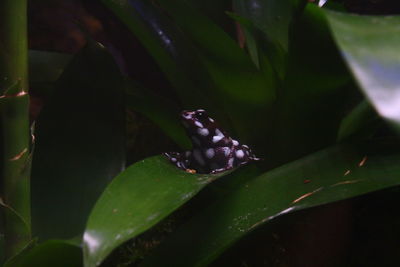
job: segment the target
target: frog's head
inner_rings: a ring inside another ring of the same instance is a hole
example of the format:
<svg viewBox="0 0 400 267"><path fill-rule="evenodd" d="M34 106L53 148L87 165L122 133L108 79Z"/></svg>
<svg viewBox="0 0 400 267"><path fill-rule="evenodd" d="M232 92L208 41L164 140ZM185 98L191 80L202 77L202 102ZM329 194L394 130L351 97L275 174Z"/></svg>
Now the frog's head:
<svg viewBox="0 0 400 267"><path fill-rule="evenodd" d="M224 135L218 128L214 120L210 118L206 111L202 109L199 109L194 111L182 111L181 116L182 122L192 141L194 146L211 146L215 145L215 137L213 143L213 137L217 134L224 138Z"/></svg>
<svg viewBox="0 0 400 267"><path fill-rule="evenodd" d="M211 124L214 124L214 120L208 116L207 112L206 111L202 109L197 109L199 110L191 111L184 111L181 113L181 117L183 125L184 125L187 130L196 131L199 129L204 129L209 128Z"/></svg>

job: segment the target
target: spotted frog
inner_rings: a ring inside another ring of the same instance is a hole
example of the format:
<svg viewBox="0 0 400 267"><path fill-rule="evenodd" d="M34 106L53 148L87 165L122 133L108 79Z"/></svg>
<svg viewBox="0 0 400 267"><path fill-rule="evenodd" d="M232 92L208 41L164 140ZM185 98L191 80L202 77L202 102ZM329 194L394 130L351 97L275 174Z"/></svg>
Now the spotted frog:
<svg viewBox="0 0 400 267"><path fill-rule="evenodd" d="M180 169L193 173L218 173L246 164L251 161L256 161L258 160L247 145L241 145L238 141L231 138L223 129L219 128L217 123L209 116L206 111L202 109L192 111L183 111L181 114L182 123L192 142L193 150L180 153L176 152L165 153L169 160Z"/></svg>

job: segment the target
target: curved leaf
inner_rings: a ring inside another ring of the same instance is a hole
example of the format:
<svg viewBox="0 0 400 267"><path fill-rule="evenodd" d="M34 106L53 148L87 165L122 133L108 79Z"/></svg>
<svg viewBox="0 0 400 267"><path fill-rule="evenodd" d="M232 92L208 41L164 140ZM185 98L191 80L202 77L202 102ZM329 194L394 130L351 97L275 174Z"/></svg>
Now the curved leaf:
<svg viewBox="0 0 400 267"><path fill-rule="evenodd" d="M176 22L186 35L191 38L200 51L201 57L210 74L213 78L217 87L214 89L221 95L223 99L232 98L228 103L236 100L238 103L234 102L234 107L228 107L232 113L241 108L239 105L248 104L258 105L271 103L275 98L275 91L277 86L275 81L274 72L264 73L260 72L252 62L250 58L231 37L208 18L204 16L197 10L183 0L160 0L160 4Z"/></svg>
<svg viewBox="0 0 400 267"><path fill-rule="evenodd" d="M233 0L235 10L240 15L251 20L254 25L258 28L266 35L268 39L277 44L285 50L287 51L288 45L288 35L290 24L295 14L304 6L305 2L304 0L288 0L284 1L268 0L252 0L248 1L240 0Z"/></svg>
<svg viewBox="0 0 400 267"><path fill-rule="evenodd" d="M163 156L157 156L146 159L131 166L117 177L113 181L106 189L96 204L90 215L84 235L84 252L85 266L98 266L111 251L126 241L142 233L153 226L186 202L206 185L219 177L228 173L226 172L215 175L200 175L187 173L175 167Z"/></svg>
<svg viewBox="0 0 400 267"><path fill-rule="evenodd" d="M32 167L32 223L34 235L38 236L41 240L52 238L70 238L82 233L89 213L95 202L109 181L123 169L125 164L124 119L124 112L122 99L123 89L122 79L117 68L109 54L101 47L92 44L80 52L68 65L57 84L51 100L44 108L36 124L36 141Z"/></svg>
<svg viewBox="0 0 400 267"><path fill-rule="evenodd" d="M377 111L382 117L393 123L400 130L400 55L397 50L400 45L400 16L387 17L369 16L362 16L333 12L326 9L325 14L330 24L334 37L343 56L354 76L361 88Z"/></svg>
<svg viewBox="0 0 400 267"><path fill-rule="evenodd" d="M381 120L375 111L369 103L365 100L357 105L342 121L339 129L337 138L339 142L350 139L359 140L363 137L371 137L374 133Z"/></svg>
<svg viewBox="0 0 400 267"><path fill-rule="evenodd" d="M59 78L66 66L73 56L69 54L54 52L43 51L35 50L30 50L28 55L29 57L29 78L30 82L55 82Z"/></svg>
<svg viewBox="0 0 400 267"><path fill-rule="evenodd" d="M61 240L50 240L45 242L34 247L6 264L5 263L5 267L24 267L37 266L48 267L52 266L69 267L78 267L82 266L82 252L80 247Z"/></svg>
<svg viewBox="0 0 400 267"><path fill-rule="evenodd" d="M274 111L270 127L271 136L264 137L268 143L265 149L274 157L269 161L273 168L294 160L332 145L336 143L337 131L341 121L350 104L354 103L354 97L357 92L356 86L351 81L351 76L336 47L323 13L315 4L308 4L303 13L295 22L291 31L286 75L277 105Z"/></svg>
<svg viewBox="0 0 400 267"><path fill-rule="evenodd" d="M257 227L277 217L287 213L352 197L400 184L400 160L399 145L391 142L382 142L377 144L362 144L358 146L337 146L311 155L268 172L244 184L194 217L161 245L151 257L145 259L141 266L206 266L222 252L247 233Z"/></svg>
<svg viewBox="0 0 400 267"><path fill-rule="evenodd" d="M151 1L131 0L102 0L105 6L109 8L129 29L139 40L145 47L160 67L163 72L174 87L186 106L192 108L198 108L198 103L202 103L206 109L212 107L211 101L205 97L208 89L213 88L209 75L205 71L192 45L182 34L168 17L156 7Z"/></svg>

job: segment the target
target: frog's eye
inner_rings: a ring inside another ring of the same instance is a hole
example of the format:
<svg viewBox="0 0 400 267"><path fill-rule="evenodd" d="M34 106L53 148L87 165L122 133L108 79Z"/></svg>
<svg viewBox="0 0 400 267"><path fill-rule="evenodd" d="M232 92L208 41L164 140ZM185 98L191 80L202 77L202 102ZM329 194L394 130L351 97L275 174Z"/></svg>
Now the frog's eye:
<svg viewBox="0 0 400 267"><path fill-rule="evenodd" d="M208 118L208 116L204 110L198 110L196 114L198 116L196 117L200 119L204 119Z"/></svg>

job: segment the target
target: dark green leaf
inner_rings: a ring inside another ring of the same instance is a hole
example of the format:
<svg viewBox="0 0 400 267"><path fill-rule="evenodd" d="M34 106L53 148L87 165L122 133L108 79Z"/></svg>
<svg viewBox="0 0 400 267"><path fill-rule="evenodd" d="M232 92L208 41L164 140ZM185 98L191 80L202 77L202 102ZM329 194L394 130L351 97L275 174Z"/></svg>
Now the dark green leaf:
<svg viewBox="0 0 400 267"><path fill-rule="evenodd" d="M145 260L141 266L206 266L221 253L243 236L257 227L272 220L277 217L294 211L349 198L400 184L400 162L399 144L391 142L381 142L374 144L362 144L358 146L337 146L311 155L305 158L275 169L247 182L191 219L160 246L153 255Z"/></svg>
<svg viewBox="0 0 400 267"><path fill-rule="evenodd" d="M70 238L82 233L87 217L96 200L110 180L124 168L125 159L124 142L124 114L122 97L123 91L123 84L118 70L111 57L99 46L91 44L77 55L68 66L58 82L53 97L44 108L36 124L36 143L32 171L32 216L33 232L41 240L52 238Z"/></svg>
<svg viewBox="0 0 400 267"><path fill-rule="evenodd" d="M347 140L357 138L357 139L369 137L373 135L380 120L378 116L372 107L367 101L364 101L359 104L343 119L339 129L338 136L338 141Z"/></svg>
<svg viewBox="0 0 400 267"><path fill-rule="evenodd" d="M400 29L398 26L400 22L400 16L385 17L371 16L361 16L334 12L326 10L325 14L330 24L334 37L341 52L345 60L364 93L380 115L392 123L400 130L400 91L399 87L400 77L400 55L397 50L400 44Z"/></svg>
<svg viewBox="0 0 400 267"><path fill-rule="evenodd" d="M30 250L9 262L4 267L29 267L33 266L48 267L58 266L63 267L78 267L82 266L82 252L80 247L61 240L50 240L38 245Z"/></svg>
<svg viewBox="0 0 400 267"><path fill-rule="evenodd" d="M304 5L305 1L301 0L288 0L284 1L266 0L252 0L248 1L240 0L233 0L235 11L240 15L251 20L254 25L258 28L266 35L268 39L277 44L285 50L287 51L288 47L288 34L290 25L294 16Z"/></svg>
<svg viewBox="0 0 400 267"><path fill-rule="evenodd" d="M53 52L44 51L30 50L29 53L29 78L30 82L55 82L60 76L68 63L71 59L72 55L68 54Z"/></svg>
<svg viewBox="0 0 400 267"><path fill-rule="evenodd" d="M227 173L221 173L217 175L200 175L187 173L175 167L162 155L146 159L131 166L117 177L113 181L106 189L96 204L89 218L84 236L84 255L86 267L99 265L111 251L126 241L146 231L186 202L210 182Z"/></svg>
<svg viewBox="0 0 400 267"><path fill-rule="evenodd" d="M252 24L245 28L245 32L246 42L251 42L251 39L256 39L258 44L257 46L260 54L265 54L266 55L258 59L262 62L265 61L272 61L273 67L281 79L283 79L286 68L286 60L289 44L289 33L290 27L297 15L301 13L306 1L302 0L288 0L284 1L266 0L267 1L259 0L244 1L242 0L234 0L233 3L234 11L239 15L249 20Z"/></svg>
<svg viewBox="0 0 400 267"><path fill-rule="evenodd" d="M204 62L217 87L215 89L222 99L232 99L224 102L233 104L235 106L228 106L230 113L235 113L235 110L246 111L245 107L239 106L244 104L259 105L263 105L271 103L275 98L275 93L276 87L274 73L270 72L267 74L258 71L256 67L251 60L232 38L213 22L183 0L162 0L158 2L172 17L187 36L191 38L201 54L201 58Z"/></svg>
<svg viewBox="0 0 400 267"><path fill-rule="evenodd" d="M326 147L335 144L339 125L349 106L355 102L354 98L357 92L351 78L330 34L329 28L326 22L322 10L315 5L309 4L293 26L290 37L288 60L288 67L282 90L280 93L276 109L270 116L269 129L270 135L264 137L266 143L265 147L273 157L269 162L275 167Z"/></svg>
<svg viewBox="0 0 400 267"><path fill-rule="evenodd" d="M149 90L147 90L140 85L129 80L126 87L126 103L128 107L143 114L160 127L164 132L167 135L177 144L182 148L187 149L191 148L190 141L179 121L179 115L180 111L176 107L177 105L160 96L153 93Z"/></svg>
<svg viewBox="0 0 400 267"><path fill-rule="evenodd" d="M198 108L198 103L202 103L204 108L212 108L211 100L206 97L210 90L213 86L210 79L198 57L192 45L182 34L168 17L150 1L130 0L102 0L106 7L113 11L116 15L142 43L158 64L163 72L172 84L187 108Z"/></svg>

